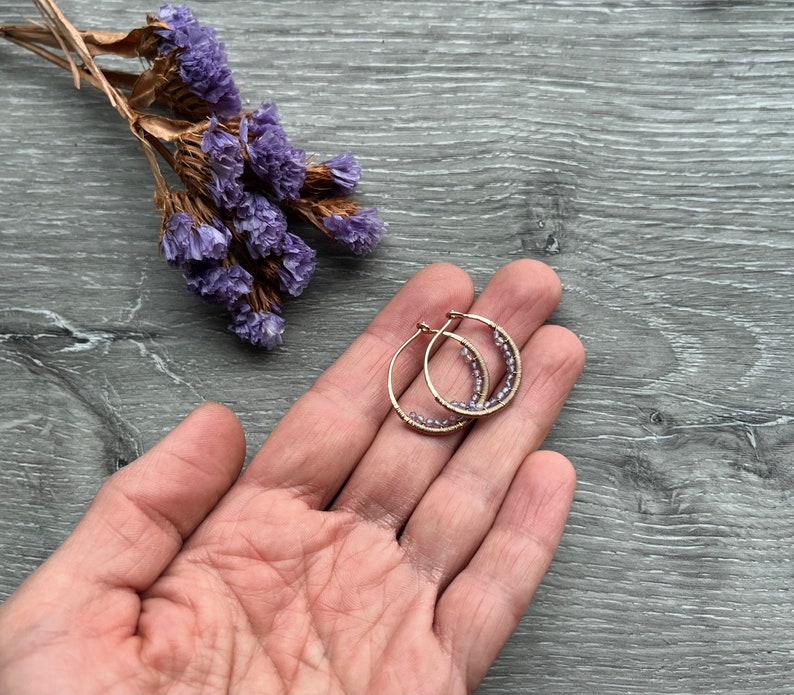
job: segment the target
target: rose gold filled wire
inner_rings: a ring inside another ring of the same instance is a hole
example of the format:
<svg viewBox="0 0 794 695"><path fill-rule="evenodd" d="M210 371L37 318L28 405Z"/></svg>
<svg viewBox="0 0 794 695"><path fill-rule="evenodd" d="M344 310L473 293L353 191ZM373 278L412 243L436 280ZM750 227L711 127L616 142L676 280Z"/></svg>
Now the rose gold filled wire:
<svg viewBox="0 0 794 695"><path fill-rule="evenodd" d="M450 310L447 314L448 320L440 330L436 332L427 347L424 358L423 370L426 382L436 401L447 410L467 418L480 418L497 412L507 406L514 397L520 384L522 375L522 365L520 352L516 344L506 331L494 321L478 315ZM490 396L483 401L473 399L467 402L450 401L441 396L434 384L430 375L429 361L430 355L441 335L449 335L447 330L453 322L462 319L469 319L483 323L491 329L494 341L505 362L506 372L503 388L495 395Z"/></svg>
<svg viewBox="0 0 794 695"><path fill-rule="evenodd" d="M398 348L391 360L388 369L387 384L389 396L394 409L402 420L412 428L424 434L435 435L449 434L461 430L472 422L472 418L457 414L441 419L423 416L412 411L407 413L399 404L393 385L393 372L396 361L403 351L422 334L435 334L434 339L441 335L459 342L462 346L461 352L470 364L476 364L471 369L475 384L472 400L478 404L485 404L490 388L490 380L485 362L481 354L470 341L461 336L445 330L452 321L448 321L447 325L440 330L432 329L425 323L417 323L417 331Z"/></svg>

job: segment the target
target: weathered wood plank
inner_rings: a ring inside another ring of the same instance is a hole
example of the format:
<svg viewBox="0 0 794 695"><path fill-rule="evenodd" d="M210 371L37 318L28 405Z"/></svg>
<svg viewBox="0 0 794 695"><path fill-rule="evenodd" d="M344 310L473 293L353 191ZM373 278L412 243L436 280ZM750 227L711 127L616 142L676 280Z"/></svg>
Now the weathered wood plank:
<svg viewBox="0 0 794 695"><path fill-rule="evenodd" d="M794 186L794 10L788 2L550 0L541 4L505 1L249 3L225 0L192 4L203 19L218 26L248 105L274 98L295 141L324 157L352 146L366 168L361 194L387 217L392 232L372 257L357 261L318 239L323 260L311 288L286 308L289 329L284 349L269 355L240 347L216 312L197 304L158 256L148 169L126 128L97 94L74 92L68 77L6 45L0 46L4 136L0 141L0 376L4 399L0 417L0 593L7 595L65 536L106 474L152 444L195 404L209 398L229 403L242 418L253 451L289 405L351 340L402 282L429 261L450 261L466 267L480 285L505 261L526 256L545 259L562 275L566 293L554 319L578 332L588 348L588 368L546 445L570 455L580 474L577 496L560 552L529 612L482 687L482 692L604 693L785 692L792 690L794 418L791 371ZM130 28L155 7L142 0L62 1L64 11L81 26ZM33 14L29 2L7 0L0 14L3 23Z"/></svg>

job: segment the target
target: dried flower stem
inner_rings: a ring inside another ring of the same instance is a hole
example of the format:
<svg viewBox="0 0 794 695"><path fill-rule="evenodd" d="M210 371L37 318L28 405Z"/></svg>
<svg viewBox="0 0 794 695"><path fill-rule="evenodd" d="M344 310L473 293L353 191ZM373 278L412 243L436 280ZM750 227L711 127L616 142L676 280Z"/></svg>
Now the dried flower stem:
<svg viewBox="0 0 794 695"><path fill-rule="evenodd" d="M53 0L33 0L45 23L23 29L17 26L1 27L0 32L1 36L62 68L71 72L75 86L78 90L83 80L105 94L114 108L128 123L132 132L141 144L155 180L155 199L160 201L168 189L154 151L161 155L169 165L173 167L173 156L158 138L171 139L188 128L192 128L192 124L140 113L131 107L127 99L110 82L106 74L96 64L92 56L106 51L99 47L102 43L106 45L125 46L130 42L133 34L140 36L142 30L125 34L109 32L79 32L64 16ZM109 73L120 82L128 82L122 73ZM58 47L62 49L63 57L43 46ZM129 48L113 51L123 54L136 55ZM92 41L92 49L86 42L86 38ZM79 59L80 63L76 62L73 54Z"/></svg>
<svg viewBox="0 0 794 695"><path fill-rule="evenodd" d="M353 215L358 208L357 204L343 196L341 197L319 200L314 200L309 198L303 197L288 202L288 206L309 222L330 236L330 234L325 228L323 224L324 218L334 214L338 214L344 216Z"/></svg>

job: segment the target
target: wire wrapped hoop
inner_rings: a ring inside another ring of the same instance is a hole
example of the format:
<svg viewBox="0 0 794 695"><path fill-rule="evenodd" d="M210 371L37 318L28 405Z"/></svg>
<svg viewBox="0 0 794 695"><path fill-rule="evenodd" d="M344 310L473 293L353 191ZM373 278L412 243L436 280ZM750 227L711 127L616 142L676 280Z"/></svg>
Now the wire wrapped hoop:
<svg viewBox="0 0 794 695"><path fill-rule="evenodd" d="M423 369L426 382L429 389L438 403L447 410L470 419L477 419L497 412L504 408L514 397L521 381L522 367L520 352L516 344L503 328L495 322L482 316L451 310L446 315L448 319L442 328L436 331L425 352ZM452 323L464 319L469 319L483 323L491 328L493 339L505 362L505 375L502 387L496 394L481 400L472 399L468 402L448 401L437 390L430 375L429 361L433 348L441 336L450 336L448 330Z"/></svg>
<svg viewBox="0 0 794 695"><path fill-rule="evenodd" d="M387 380L388 393L393 407L402 420L414 429L425 434L438 435L453 433L466 427L473 419L465 413L457 413L443 419L428 417L412 412L408 413L399 405L393 386L393 374L394 366L399 356L415 339L424 334L435 334L430 345L440 336L453 339L461 344L461 355L469 363L474 381L474 391L470 402L477 406L484 405L487 401L490 388L490 377L483 357L473 344L465 338L455 333L445 330L452 322L448 321L446 326L439 330L433 329L424 323L417 324L417 331L396 351L389 364ZM426 364L428 352L426 352Z"/></svg>

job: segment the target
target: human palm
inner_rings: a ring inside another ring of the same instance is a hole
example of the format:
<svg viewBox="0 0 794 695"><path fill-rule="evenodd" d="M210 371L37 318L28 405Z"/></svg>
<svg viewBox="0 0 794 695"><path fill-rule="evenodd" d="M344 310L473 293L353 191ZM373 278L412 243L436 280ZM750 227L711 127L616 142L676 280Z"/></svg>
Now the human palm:
<svg viewBox="0 0 794 695"><path fill-rule="evenodd" d="M410 280L351 347L290 410L241 475L245 442L236 418L219 404L201 406L142 458L110 478L66 543L0 608L0 690L14 692L462 692L474 690L523 613L556 548L573 494L574 476L569 463L559 454L538 450L582 367L580 342L564 328L542 325L559 300L560 284L548 267L523 260L500 269L471 309L504 325L521 347L526 367L524 381L512 406L460 433L432 438L411 430L391 411L384 381L389 359L418 321L442 317L447 309L471 306L472 285L459 269L443 265L429 267ZM395 377L405 400L421 398L421 344L407 349ZM455 372L455 350L442 348L432 357L434 373Z"/></svg>

